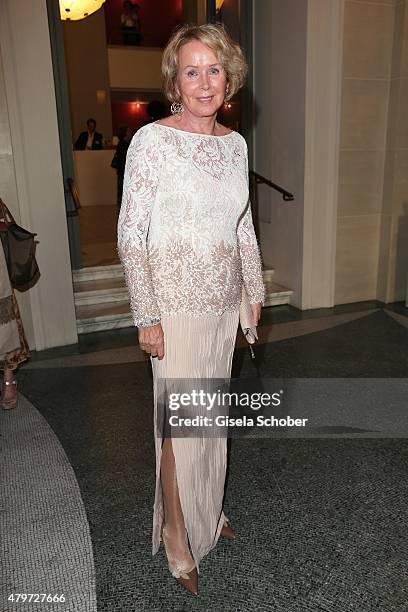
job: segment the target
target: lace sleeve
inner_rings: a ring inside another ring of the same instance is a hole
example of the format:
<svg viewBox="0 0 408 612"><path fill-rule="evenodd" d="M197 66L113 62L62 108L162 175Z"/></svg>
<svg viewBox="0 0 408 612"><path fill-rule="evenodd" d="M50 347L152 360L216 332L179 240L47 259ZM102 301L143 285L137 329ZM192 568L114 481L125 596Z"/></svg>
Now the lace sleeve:
<svg viewBox="0 0 408 612"><path fill-rule="evenodd" d="M260 303L264 304L265 298L265 288L263 280L261 255L254 229L251 210L251 203L249 199L247 207L239 222L237 231L239 248L242 265L242 271L244 284L247 291L250 303ZM246 148L246 176L248 182L248 157Z"/></svg>
<svg viewBox="0 0 408 612"><path fill-rule="evenodd" d="M147 250L147 235L151 215L151 211L158 185L159 149L151 131L142 128L134 135L128 150L125 169L122 202L118 222L118 254L124 270L126 284L129 294L132 315L134 323L137 327L143 327L155 324L160 321L160 315L152 282Z"/></svg>

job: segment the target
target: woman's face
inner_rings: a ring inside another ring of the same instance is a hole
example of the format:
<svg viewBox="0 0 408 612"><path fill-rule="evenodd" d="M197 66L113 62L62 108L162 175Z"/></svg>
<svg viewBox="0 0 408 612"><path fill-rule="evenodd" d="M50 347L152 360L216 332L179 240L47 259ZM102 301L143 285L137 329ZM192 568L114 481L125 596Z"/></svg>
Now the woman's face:
<svg viewBox="0 0 408 612"><path fill-rule="evenodd" d="M179 69L177 83L183 106L194 115L200 117L213 116L224 102L227 84L226 74L214 52L208 47L198 40L193 40L182 46L179 52Z"/></svg>

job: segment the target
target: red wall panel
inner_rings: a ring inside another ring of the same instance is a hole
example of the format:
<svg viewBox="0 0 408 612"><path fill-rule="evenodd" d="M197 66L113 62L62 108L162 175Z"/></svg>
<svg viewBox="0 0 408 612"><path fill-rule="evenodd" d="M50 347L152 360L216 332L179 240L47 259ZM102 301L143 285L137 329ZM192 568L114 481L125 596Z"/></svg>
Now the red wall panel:
<svg viewBox="0 0 408 612"><path fill-rule="evenodd" d="M136 103L119 101L120 102L112 102L112 112L113 134L117 136L118 128L122 125L128 125L133 133L147 121L149 117L146 112L147 104L140 104L140 108L137 108Z"/></svg>

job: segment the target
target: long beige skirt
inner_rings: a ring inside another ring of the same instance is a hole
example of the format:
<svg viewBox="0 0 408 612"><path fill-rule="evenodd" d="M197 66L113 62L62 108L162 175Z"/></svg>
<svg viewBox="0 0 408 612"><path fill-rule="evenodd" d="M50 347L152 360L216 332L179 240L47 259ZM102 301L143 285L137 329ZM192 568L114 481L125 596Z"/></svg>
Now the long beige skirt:
<svg viewBox="0 0 408 612"><path fill-rule="evenodd" d="M197 317L184 314L163 316L161 321L164 333L165 355L163 359L151 358L153 374L155 451L156 455L156 482L153 515L152 554L156 554L160 545L164 511L160 472L163 437L161 429L158 425L157 382L166 379L230 379L232 362L239 318L239 310L224 312L221 316L205 315ZM217 543L225 518L222 506L224 492L227 458L227 437L171 437L175 462L180 501L191 550L198 572L200 561Z"/></svg>

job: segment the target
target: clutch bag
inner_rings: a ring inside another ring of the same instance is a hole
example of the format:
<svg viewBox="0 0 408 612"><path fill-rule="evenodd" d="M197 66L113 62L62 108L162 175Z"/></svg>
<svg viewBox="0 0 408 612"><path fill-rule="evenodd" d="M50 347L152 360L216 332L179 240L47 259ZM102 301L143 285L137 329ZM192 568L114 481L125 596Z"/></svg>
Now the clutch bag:
<svg viewBox="0 0 408 612"><path fill-rule="evenodd" d="M240 307L239 312L239 317L240 325L246 339L250 345L251 353L252 357L255 357L251 345L255 343L258 338L256 326L253 323L253 318L252 311L247 292L245 288L244 284L242 284L242 294Z"/></svg>

